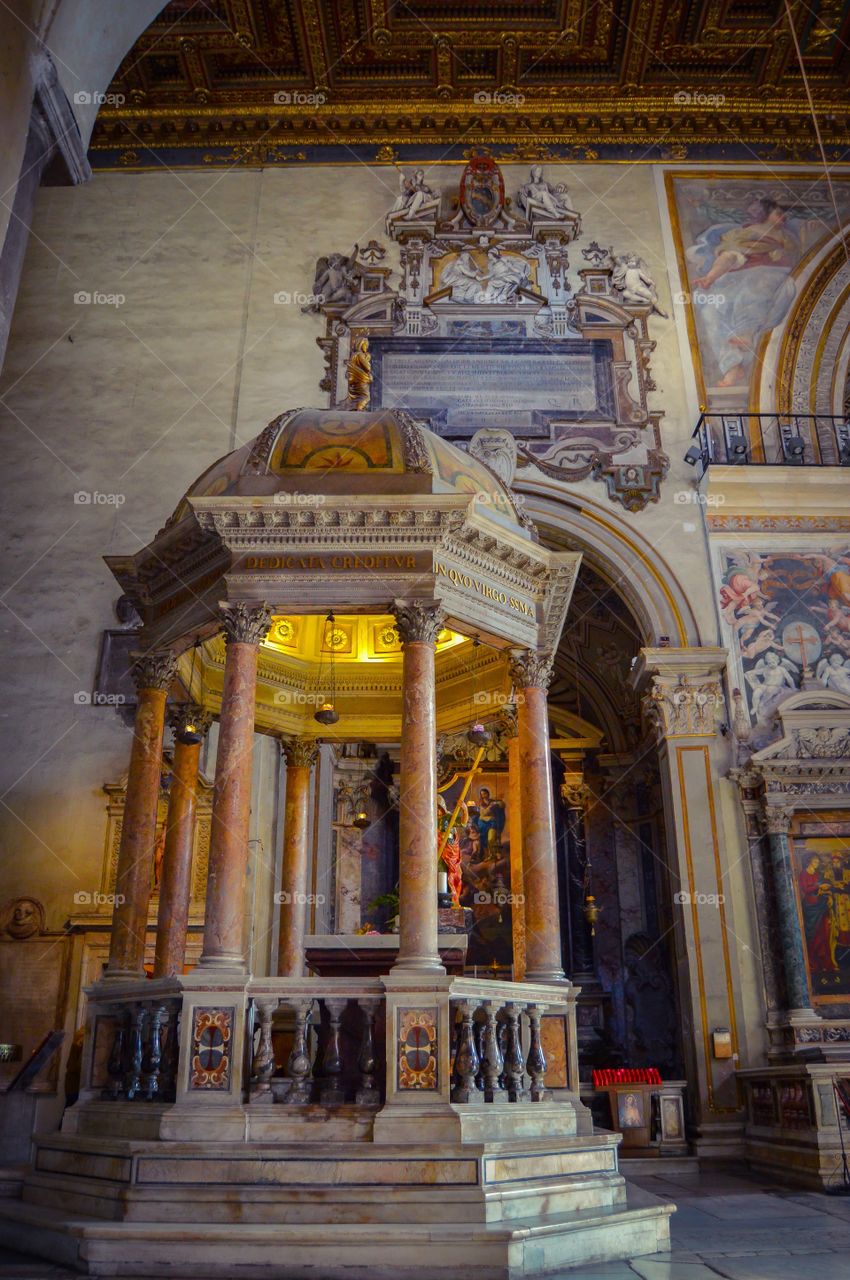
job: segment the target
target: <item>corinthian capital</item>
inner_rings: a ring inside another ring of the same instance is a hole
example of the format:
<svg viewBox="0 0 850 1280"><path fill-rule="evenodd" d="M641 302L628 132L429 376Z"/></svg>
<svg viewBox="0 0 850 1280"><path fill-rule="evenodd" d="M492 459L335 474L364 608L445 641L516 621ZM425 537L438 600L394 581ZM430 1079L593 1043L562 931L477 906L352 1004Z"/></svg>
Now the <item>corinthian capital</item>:
<svg viewBox="0 0 850 1280"><path fill-rule="evenodd" d="M258 646L266 636L272 620L272 612L267 604L252 605L241 602L233 602L222 605L222 619L227 643L244 643Z"/></svg>
<svg viewBox="0 0 850 1280"><path fill-rule="evenodd" d="M417 600L407 601L396 599L392 611L396 620L396 627L402 644L417 642L435 643L438 636L445 626L445 614L441 603Z"/></svg>
<svg viewBox="0 0 850 1280"><path fill-rule="evenodd" d="M202 738L206 736L212 721L212 715L194 702L185 702L172 705L168 710L168 723L176 736L191 728Z"/></svg>
<svg viewBox="0 0 850 1280"><path fill-rule="evenodd" d="M318 745L316 740L309 738L291 737L281 739L281 748L288 767L312 767L316 762L318 755Z"/></svg>
<svg viewBox="0 0 850 1280"><path fill-rule="evenodd" d="M547 690L553 675L553 655L517 649L510 652L509 668L512 681L517 686L523 688L535 687Z"/></svg>
<svg viewBox="0 0 850 1280"><path fill-rule="evenodd" d="M787 834L794 814L794 806L784 805L765 805L765 824L769 834Z"/></svg>
<svg viewBox="0 0 850 1280"><path fill-rule="evenodd" d="M147 689L168 690L176 677L176 657L172 650L153 650L146 653L131 655L134 659L131 673L137 690Z"/></svg>

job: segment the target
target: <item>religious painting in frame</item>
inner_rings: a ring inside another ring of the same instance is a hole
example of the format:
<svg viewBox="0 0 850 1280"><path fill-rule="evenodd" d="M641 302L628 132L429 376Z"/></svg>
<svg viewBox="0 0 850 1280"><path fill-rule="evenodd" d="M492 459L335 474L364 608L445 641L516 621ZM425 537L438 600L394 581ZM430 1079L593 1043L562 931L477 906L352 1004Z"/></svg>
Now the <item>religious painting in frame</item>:
<svg viewBox="0 0 850 1280"><path fill-rule="evenodd" d="M804 678L832 693L850 696L850 541L829 541L818 538L793 544L780 537L774 540L740 541L717 552L718 603L726 639L740 673L738 682L752 725L751 746L758 751L778 737L779 725L777 714L785 700L801 689Z"/></svg>
<svg viewBox="0 0 850 1280"><path fill-rule="evenodd" d="M622 1131L644 1127L646 1123L646 1104L647 1098L642 1091L618 1091L617 1096L617 1127Z"/></svg>
<svg viewBox="0 0 850 1280"><path fill-rule="evenodd" d="M788 176L764 170L749 172L668 172L665 177L682 291L673 296L685 310L700 399L712 411L749 403L752 380L759 376L763 349L772 331L783 323L797 300L799 275L814 253L850 218L850 186L845 178L829 181L817 173Z"/></svg>
<svg viewBox="0 0 850 1280"><path fill-rule="evenodd" d="M795 819L790 839L792 876L795 888L810 991L815 1006L850 1002L850 810L801 815Z"/></svg>
<svg viewBox="0 0 850 1280"><path fill-rule="evenodd" d="M469 910L467 917L469 936L466 964L468 969L509 969L512 963L512 906L508 810L509 806L508 770L487 769L474 775L467 791L461 825L458 829L462 871L461 905ZM458 774L440 794L447 811L450 815L465 786L466 776Z"/></svg>
<svg viewBox="0 0 850 1280"><path fill-rule="evenodd" d="M685 1136L683 1097L679 1094L660 1094L659 1099L659 1116L661 1141L666 1142L683 1141Z"/></svg>

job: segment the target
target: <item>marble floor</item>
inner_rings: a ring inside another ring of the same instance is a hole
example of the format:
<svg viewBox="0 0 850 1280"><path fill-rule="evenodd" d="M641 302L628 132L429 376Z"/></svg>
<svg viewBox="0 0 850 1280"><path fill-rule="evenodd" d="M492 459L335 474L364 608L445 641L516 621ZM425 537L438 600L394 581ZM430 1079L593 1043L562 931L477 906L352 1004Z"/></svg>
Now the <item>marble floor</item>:
<svg viewBox="0 0 850 1280"><path fill-rule="evenodd" d="M672 1219L673 1252L621 1262L585 1266L564 1273L563 1280L723 1280L850 1280L850 1198L788 1189L753 1175L718 1171L644 1176L629 1175L629 1200L637 1206L655 1196L676 1203L679 1209ZM79 1273L0 1251L0 1280L72 1280Z"/></svg>

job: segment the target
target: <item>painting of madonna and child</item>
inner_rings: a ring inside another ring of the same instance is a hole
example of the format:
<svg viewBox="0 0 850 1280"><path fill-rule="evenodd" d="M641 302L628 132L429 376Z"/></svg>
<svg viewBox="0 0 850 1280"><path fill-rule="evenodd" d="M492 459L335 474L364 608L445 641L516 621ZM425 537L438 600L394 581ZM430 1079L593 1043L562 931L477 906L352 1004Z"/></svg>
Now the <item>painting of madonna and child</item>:
<svg viewBox="0 0 850 1280"><path fill-rule="evenodd" d="M451 841L460 876L459 892L460 904L469 909L466 914L469 937L467 969L478 969L480 976L484 976L484 970L510 970L512 962L512 932L511 913L513 898L511 891L508 810L508 772L486 771L474 775L452 829ZM466 778L459 775L440 791L438 806L438 825L443 833L465 788Z"/></svg>
<svg viewBox="0 0 850 1280"><path fill-rule="evenodd" d="M809 548L737 546L721 550L719 605L740 673L740 683L752 724L752 746L758 751L776 738L780 730L778 714L783 703L803 686L850 697L850 543L821 544L813 542Z"/></svg>
<svg viewBox="0 0 850 1280"><path fill-rule="evenodd" d="M749 175L667 175L683 292L676 299L686 309L692 340L697 350L701 398L710 410L747 406L750 383L759 372L761 343L788 315L798 294L798 275L808 256L850 220L850 182L843 178L831 183L816 175L787 177L762 171Z"/></svg>
<svg viewBox="0 0 850 1280"><path fill-rule="evenodd" d="M797 886L800 921L804 939L811 994L816 1004L850 1003L850 815L821 815L815 820L804 820L792 840L794 878Z"/></svg>

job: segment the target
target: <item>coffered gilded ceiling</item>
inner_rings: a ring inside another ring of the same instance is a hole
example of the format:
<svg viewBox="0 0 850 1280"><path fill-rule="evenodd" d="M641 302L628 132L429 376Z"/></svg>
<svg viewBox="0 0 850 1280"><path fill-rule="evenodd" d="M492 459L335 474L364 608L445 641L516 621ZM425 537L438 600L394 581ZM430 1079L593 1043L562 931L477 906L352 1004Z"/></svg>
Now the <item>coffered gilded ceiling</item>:
<svg viewBox="0 0 850 1280"><path fill-rule="evenodd" d="M94 165L145 166L163 154L176 163L277 163L316 159L385 161L443 156L460 159L464 149L482 142L504 142L504 157L631 158L762 158L784 160L815 158L817 142L783 0L433 0L172 0L126 55L110 87L92 139ZM850 67L850 5L846 0L797 1L790 6L828 158L840 159L850 135L847 84Z"/></svg>

